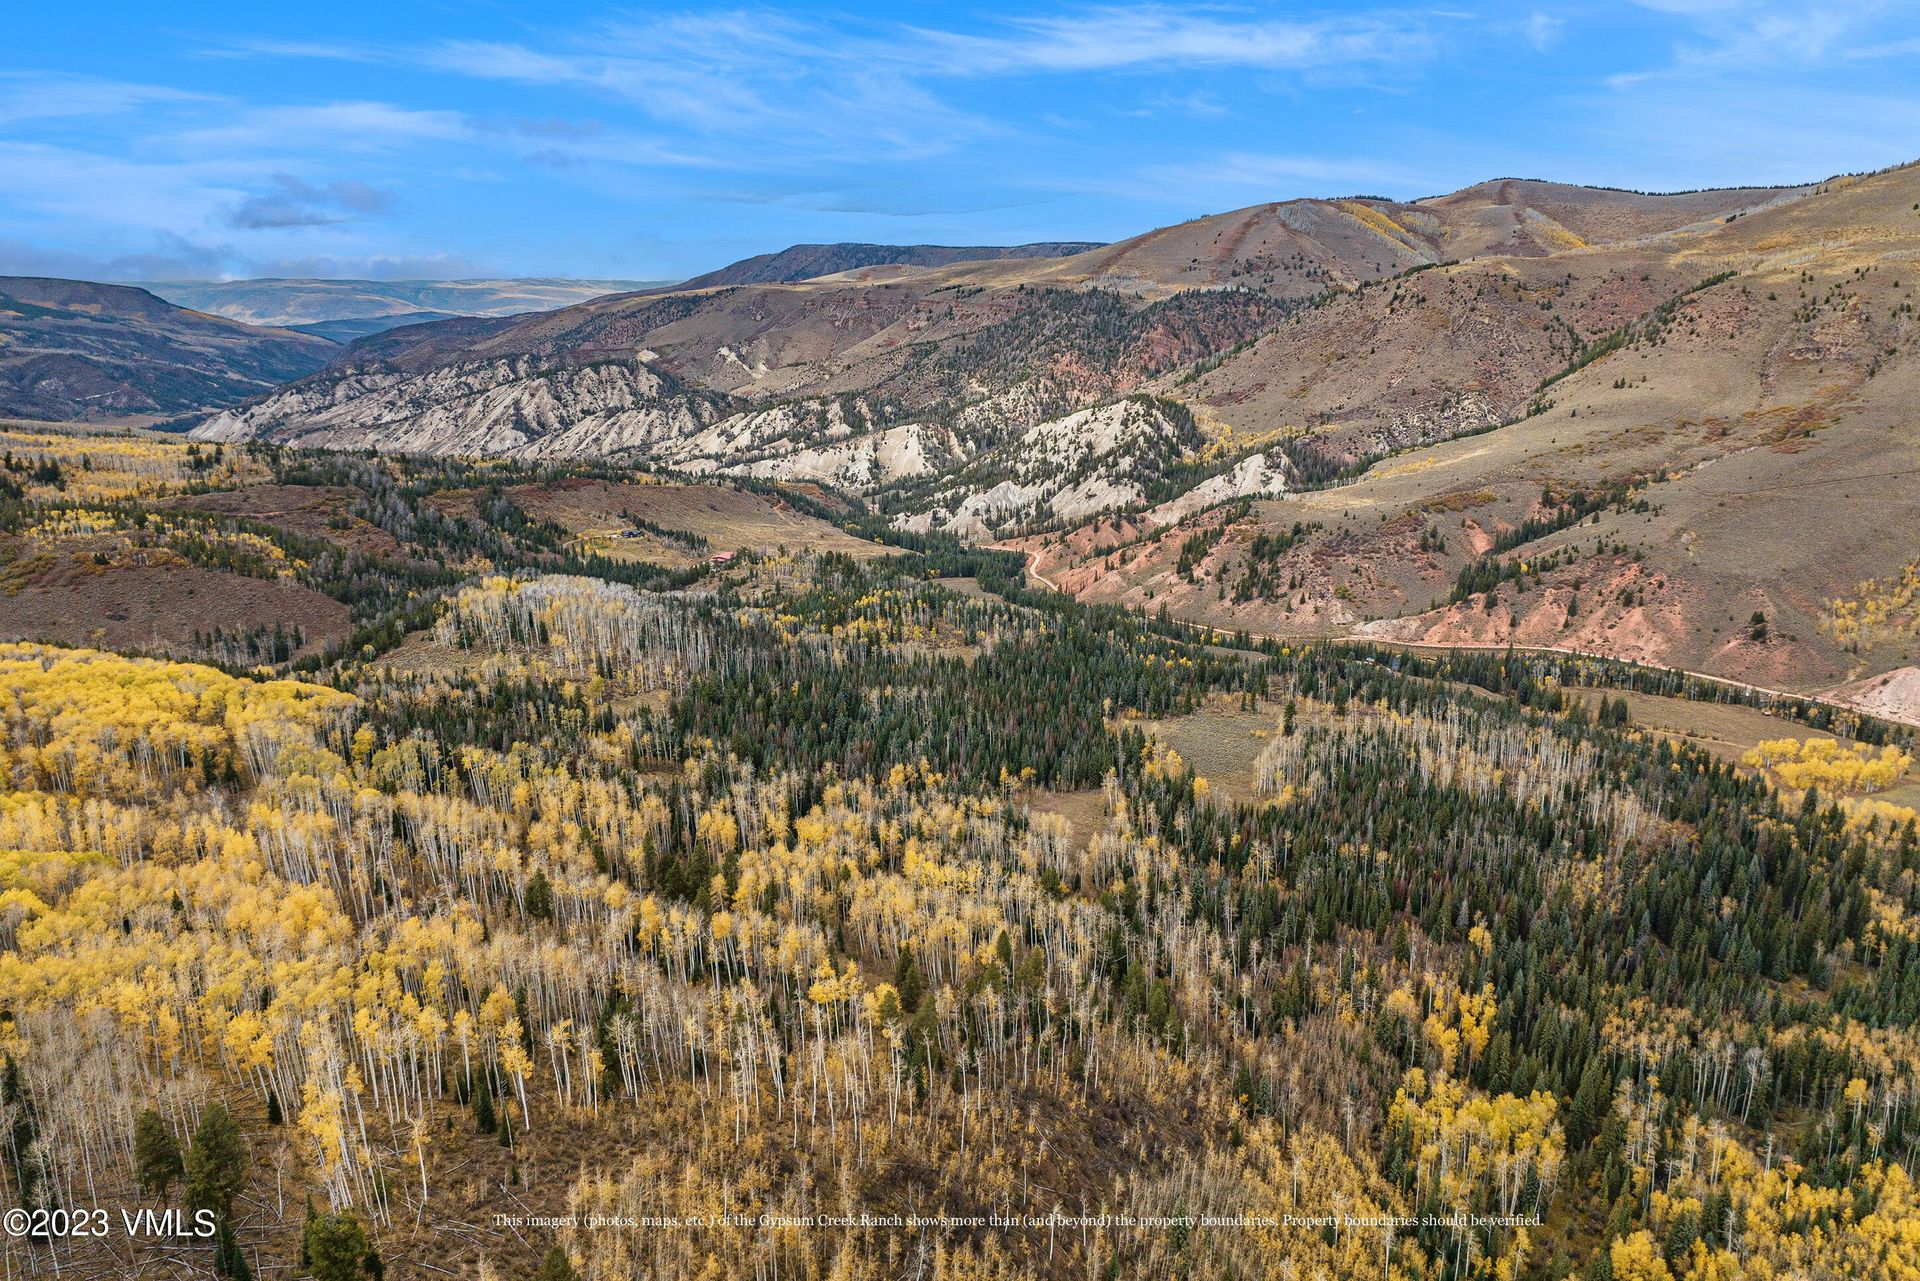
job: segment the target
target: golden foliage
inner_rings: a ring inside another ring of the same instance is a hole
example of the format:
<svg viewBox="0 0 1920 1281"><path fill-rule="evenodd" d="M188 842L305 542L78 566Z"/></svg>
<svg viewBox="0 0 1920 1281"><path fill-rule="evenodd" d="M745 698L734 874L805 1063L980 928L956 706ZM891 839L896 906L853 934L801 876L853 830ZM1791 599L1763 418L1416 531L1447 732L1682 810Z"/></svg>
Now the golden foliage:
<svg viewBox="0 0 1920 1281"><path fill-rule="evenodd" d="M1912 755L1890 744L1876 752L1861 744L1844 744L1830 737L1814 737L1803 740L1787 737L1762 741L1742 756L1742 763L1750 767L1772 770L1787 786L1799 789L1816 788L1830 792L1871 793L1883 790L1898 781L1912 764Z"/></svg>
<svg viewBox="0 0 1920 1281"><path fill-rule="evenodd" d="M1863 580L1856 585L1853 596L1828 600L1825 625L1836 641L1845 647L1856 648L1920 634L1920 558L1907 564L1892 578Z"/></svg>

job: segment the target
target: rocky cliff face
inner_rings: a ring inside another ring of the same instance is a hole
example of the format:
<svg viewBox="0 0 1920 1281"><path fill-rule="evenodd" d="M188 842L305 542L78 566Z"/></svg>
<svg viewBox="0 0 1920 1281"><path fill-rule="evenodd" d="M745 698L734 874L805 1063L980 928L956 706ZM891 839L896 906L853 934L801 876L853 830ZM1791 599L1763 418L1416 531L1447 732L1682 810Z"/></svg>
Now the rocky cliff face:
<svg viewBox="0 0 1920 1281"><path fill-rule="evenodd" d="M638 361L566 366L522 356L448 365L415 376L378 368L290 386L247 408L218 414L194 431L198 439L236 441L265 434L301 445L452 455L584 456L651 448L697 432L721 416L726 398L687 390Z"/></svg>

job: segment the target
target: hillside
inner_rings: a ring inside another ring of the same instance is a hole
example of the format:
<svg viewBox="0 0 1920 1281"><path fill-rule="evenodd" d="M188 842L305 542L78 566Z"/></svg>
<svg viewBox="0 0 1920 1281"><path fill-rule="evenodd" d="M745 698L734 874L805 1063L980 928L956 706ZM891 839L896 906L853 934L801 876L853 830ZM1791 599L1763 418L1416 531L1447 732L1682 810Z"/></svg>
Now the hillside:
<svg viewBox="0 0 1920 1281"><path fill-rule="evenodd" d="M414 311L372 316L351 317L292 324L286 327L298 332L320 337L344 346L359 339L400 327L437 322L455 318L452 313L428 311Z"/></svg>
<svg viewBox="0 0 1920 1281"><path fill-rule="evenodd" d="M1027 278L1052 283L1147 291L1239 285L1290 297L1305 297L1439 263L1487 256L1546 257L1599 245L1616 245L1658 236L1798 197L1808 188L1725 189L1675 195L1644 194L1505 178L1446 195L1403 203L1368 197L1333 200L1303 199L1260 205L1197 219L1038 266ZM983 281L995 274L989 266L974 272Z"/></svg>
<svg viewBox="0 0 1920 1281"><path fill-rule="evenodd" d="M173 306L140 288L31 277L0 277L0 415L60 421L170 416L234 403L322 367L340 350L336 344L311 335L257 327Z"/></svg>
<svg viewBox="0 0 1920 1281"><path fill-rule="evenodd" d="M826 244L799 244L775 253L752 256L672 286L678 291L745 285L793 282L878 266L935 267L980 260L1018 260L1059 257L1083 252L1099 247L1092 242L1047 242L1010 246L890 245L843 242Z"/></svg>
<svg viewBox="0 0 1920 1281"><path fill-rule="evenodd" d="M776 554L783 546L866 556L881 549L835 525L816 490L758 485L753 490L653 482L624 469L448 462L417 472L365 460L303 455L264 446L227 449L133 428L85 430L11 425L0 434L0 640L96 645L244 668L259 662L318 662L377 640L392 641L417 605L485 565L498 572L589 574L648 588L699 581L711 550Z"/></svg>
<svg viewBox="0 0 1920 1281"><path fill-rule="evenodd" d="M1347 632L1406 641L1565 647L1708 671L1763 685L1823 689L1913 665L1917 638L1908 597L1914 549L1900 531L1920 520L1909 478L1916 467L1907 410L1916 386L1913 253L1920 248L1919 181L1903 170L1830 184L1789 204L1611 252L1583 251L1561 259L1485 259L1424 272L1339 298L1173 390L1225 438L1280 431L1298 434L1350 463L1378 459L1347 484L1205 517L1205 529L1086 528L1027 544L1050 581L1091 599L1148 604L1219 626L1279 634ZM1196 565L1183 547L1201 533L1208 549Z"/></svg>
<svg viewBox="0 0 1920 1281"><path fill-rule="evenodd" d="M353 408L359 380L375 360L413 374L531 356L530 379L548 378L557 367L592 362L647 366L697 391L723 392L748 404L847 394L884 394L909 415L998 414L1008 431L1136 389L1145 374L1213 359L1273 326L1286 309L1340 298L1359 283L1495 250L1542 282L1550 271L1533 263L1618 238L1631 243L1615 252L1657 260L1662 250L1636 247L1734 213L1791 201L1805 190L1731 190L1662 197L1505 180L1408 206L1376 201L1296 201L1219 215L1068 256L961 262L892 279L836 278L834 274L877 261L864 246L803 246L688 282L673 291L607 298L526 319L473 340L455 330L410 331L419 341L370 349L320 381L330 411L324 425L306 417L307 394L273 401L211 424L208 432L226 440L269 432L283 438L386 439L394 412L386 401ZM1532 298L1514 299L1511 318L1488 320L1478 348L1527 344L1534 353L1514 365L1522 382L1570 340L1539 329ZM1658 283L1636 281L1590 303L1588 320L1605 328L1665 298ZM539 450L541 392L529 387L522 429L490 436L489 451ZM597 444L595 425L578 417L569 420L568 449L591 453L633 447L633 433L616 429ZM1148 354L1127 353L1128 332L1154 300L1174 300L1187 319L1137 336ZM1445 381L1475 352L1455 353L1458 335L1434 333L1428 364ZM1035 380L1040 406L978 408L1018 383ZM1323 382L1326 393L1376 415L1364 384L1347 393L1342 379ZM1470 395L1450 409L1456 419L1498 412ZM1294 318L1318 331L1335 330L1348 311ZM788 269L825 279L761 284ZM1274 299L1265 309L1232 297L1234 291ZM580 416L611 412L616 406L581 405Z"/></svg>

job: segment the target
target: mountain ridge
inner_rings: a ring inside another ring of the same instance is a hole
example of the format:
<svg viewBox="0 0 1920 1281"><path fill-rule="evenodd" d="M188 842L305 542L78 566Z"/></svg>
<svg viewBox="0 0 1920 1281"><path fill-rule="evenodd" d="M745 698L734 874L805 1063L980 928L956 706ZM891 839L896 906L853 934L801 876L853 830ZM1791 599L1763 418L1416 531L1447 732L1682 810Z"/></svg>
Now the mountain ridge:
<svg viewBox="0 0 1920 1281"><path fill-rule="evenodd" d="M893 245L859 242L801 243L773 253L755 255L667 287L671 291L694 290L737 285L791 283L875 266L939 267L962 262L1059 257L1100 247L1097 242L1062 241L1006 246Z"/></svg>
<svg viewBox="0 0 1920 1281"><path fill-rule="evenodd" d="M259 327L175 306L136 286L79 282L43 277L0 277L0 413L26 418L94 420L127 417L166 417L231 404L321 368L341 350L326 338L280 329Z"/></svg>

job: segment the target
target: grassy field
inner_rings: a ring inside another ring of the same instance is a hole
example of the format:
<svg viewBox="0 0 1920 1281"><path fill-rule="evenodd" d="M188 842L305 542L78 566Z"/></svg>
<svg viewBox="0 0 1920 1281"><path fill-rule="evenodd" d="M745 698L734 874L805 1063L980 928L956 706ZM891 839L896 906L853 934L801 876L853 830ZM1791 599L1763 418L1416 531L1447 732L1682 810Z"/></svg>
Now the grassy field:
<svg viewBox="0 0 1920 1281"><path fill-rule="evenodd" d="M1058 815L1068 821L1071 846L1077 850L1086 848L1094 834L1106 827L1107 819L1104 791L1097 789L1066 791L1042 789L1032 793L1028 801L1029 808L1033 813Z"/></svg>
<svg viewBox="0 0 1920 1281"><path fill-rule="evenodd" d="M730 551L774 552L781 549L837 552L861 558L887 554L889 550L760 494L708 485L617 483L581 478L549 484L521 486L512 491L513 500L533 515L552 520L592 543L591 550L612 554L644 555L650 549L670 564L688 563L704 555ZM628 540L620 532L635 527L638 520L705 539L705 552L650 535Z"/></svg>
<svg viewBox="0 0 1920 1281"><path fill-rule="evenodd" d="M1256 712L1242 711L1236 696L1214 694L1202 710L1189 716L1135 722L1139 727L1177 752L1197 773L1206 778L1215 789L1235 801L1245 803L1255 800L1254 762L1276 728L1279 716L1279 708L1269 705Z"/></svg>

